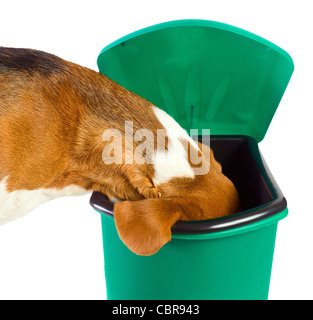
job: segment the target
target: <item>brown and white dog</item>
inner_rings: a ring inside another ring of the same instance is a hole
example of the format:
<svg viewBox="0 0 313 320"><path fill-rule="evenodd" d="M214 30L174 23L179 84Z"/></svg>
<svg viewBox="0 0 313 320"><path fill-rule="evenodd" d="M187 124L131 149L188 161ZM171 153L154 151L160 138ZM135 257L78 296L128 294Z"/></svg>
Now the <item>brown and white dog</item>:
<svg viewBox="0 0 313 320"><path fill-rule="evenodd" d="M100 73L63 60L53 55L36 50L7 48L0 47L0 225L24 215L45 201L61 196L81 194L92 190L96 190L106 194L112 200L127 200L117 202L114 209L116 225L121 239L135 253L143 255L153 254L171 239L171 226L178 220L200 220L229 215L240 210L238 193L232 182L222 174L221 166L216 161L211 150L203 145L195 143L188 135L169 115L146 100L127 90ZM104 132L121 132L122 144L109 152L103 152L114 142L105 136ZM190 150L196 152L202 159L201 166L208 169L204 174L197 174L198 165L194 165L190 159ZM145 140L140 133L143 128L153 135L152 141ZM166 147L161 151L156 148L160 137L160 131ZM138 156L138 150L147 161L130 161ZM165 159L179 158L179 162L169 163ZM111 160L119 153L121 162ZM132 124L131 131L126 128L125 123ZM131 141L131 149L127 143ZM145 141L145 148L141 147Z"/></svg>

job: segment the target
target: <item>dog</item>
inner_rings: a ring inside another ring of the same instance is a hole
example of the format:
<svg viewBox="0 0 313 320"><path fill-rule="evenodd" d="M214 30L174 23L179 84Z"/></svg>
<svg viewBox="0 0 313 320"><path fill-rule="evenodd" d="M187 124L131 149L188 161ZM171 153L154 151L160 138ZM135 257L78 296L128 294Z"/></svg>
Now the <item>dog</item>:
<svg viewBox="0 0 313 320"><path fill-rule="evenodd" d="M115 203L114 212L116 226L120 237L130 250L140 255L152 255L171 239L171 227L177 220L198 220L222 217L240 211L240 200L235 186L222 172L221 165L215 160L212 150L206 145L193 141L171 116L148 101L124 88L104 75L92 70L64 60L54 55L37 50L0 47L0 225L26 214L44 202L61 196L78 195L93 191L103 192ZM194 164L189 157L192 153L200 158L202 162ZM157 145L163 141L163 150L158 150Z"/></svg>

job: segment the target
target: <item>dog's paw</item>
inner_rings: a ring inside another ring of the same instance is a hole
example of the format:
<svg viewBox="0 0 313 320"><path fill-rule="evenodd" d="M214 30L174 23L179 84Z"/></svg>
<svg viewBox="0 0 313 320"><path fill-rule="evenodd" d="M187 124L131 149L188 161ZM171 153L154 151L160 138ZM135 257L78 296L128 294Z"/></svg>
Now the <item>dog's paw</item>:
<svg viewBox="0 0 313 320"><path fill-rule="evenodd" d="M159 198L160 197L160 193L159 191L153 183L151 178L148 173L148 172L141 171L140 168L135 167L125 173L130 183L139 194L145 199L155 198Z"/></svg>
<svg viewBox="0 0 313 320"><path fill-rule="evenodd" d="M159 198L161 194L160 193L156 187L150 185L142 188L139 187L138 190L141 195L146 199L153 198Z"/></svg>

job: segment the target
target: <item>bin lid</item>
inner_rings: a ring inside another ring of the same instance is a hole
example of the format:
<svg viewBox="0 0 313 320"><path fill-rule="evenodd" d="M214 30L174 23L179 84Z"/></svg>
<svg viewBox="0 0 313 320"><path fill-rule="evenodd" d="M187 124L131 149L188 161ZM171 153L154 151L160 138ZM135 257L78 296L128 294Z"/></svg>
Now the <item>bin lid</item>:
<svg viewBox="0 0 313 320"><path fill-rule="evenodd" d="M129 90L148 100L168 113L185 129L200 129L210 129L211 134L218 135L245 135L253 137L259 142L263 139L290 79L294 68L293 62L289 54L274 44L260 37L241 29L228 25L216 22L204 20L179 20L160 24L137 31L114 42L103 49L98 58L99 71Z"/></svg>

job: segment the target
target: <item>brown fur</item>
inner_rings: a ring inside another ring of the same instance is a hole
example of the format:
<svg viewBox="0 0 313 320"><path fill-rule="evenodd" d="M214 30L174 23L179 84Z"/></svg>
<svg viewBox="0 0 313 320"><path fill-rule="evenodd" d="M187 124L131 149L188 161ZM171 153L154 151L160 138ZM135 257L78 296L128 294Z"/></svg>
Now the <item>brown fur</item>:
<svg viewBox="0 0 313 320"><path fill-rule="evenodd" d="M151 130L156 140L156 130L163 127L153 112L151 103L120 86L102 74L63 60L53 55L34 50L6 48L0 48L0 181L7 176L7 189L10 193L15 190L33 190L41 188L54 188L61 189L70 185L76 185L88 190L97 190L117 199L126 200L115 205L115 220L122 240L137 254L152 254L170 239L170 229L175 221L205 219L230 214L239 210L239 198L234 185L222 174L220 166L211 154L211 169L208 175L191 178L175 178L158 186L153 185L154 167L150 164L105 164L102 160L102 151L109 142L102 141L102 135L105 129L114 128L125 134L125 121L133 121L134 132L142 127ZM123 154L124 161L128 156L127 150ZM134 148L140 143L134 141ZM158 198L161 192L162 198Z"/></svg>

